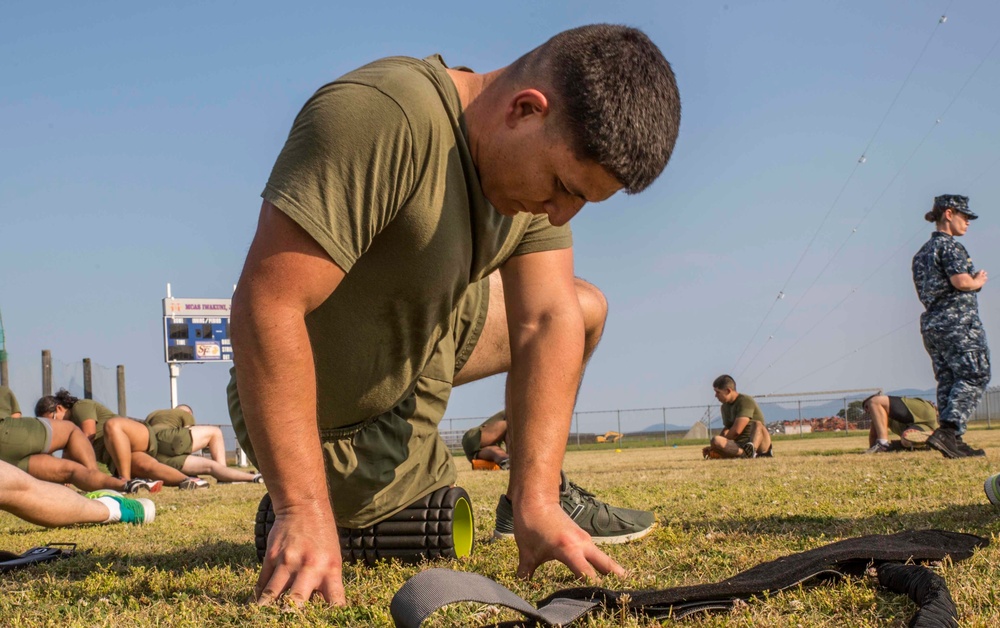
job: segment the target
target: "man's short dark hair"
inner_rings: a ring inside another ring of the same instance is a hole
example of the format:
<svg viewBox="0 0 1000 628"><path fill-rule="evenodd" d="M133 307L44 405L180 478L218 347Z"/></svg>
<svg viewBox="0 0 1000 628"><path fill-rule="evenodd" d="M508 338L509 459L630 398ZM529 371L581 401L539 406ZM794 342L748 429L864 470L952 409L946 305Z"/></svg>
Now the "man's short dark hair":
<svg viewBox="0 0 1000 628"><path fill-rule="evenodd" d="M729 375L721 375L715 379L713 383L713 388L719 390L724 390L728 389L732 390L736 390L735 380Z"/></svg>
<svg viewBox="0 0 1000 628"><path fill-rule="evenodd" d="M545 79L556 94L555 110L578 158L590 160L605 168L630 194L641 192L655 180L667 165L678 135L681 110L680 96L671 66L657 46L640 30L620 25L598 24L575 28L558 34L539 47L520 58L510 68L515 81L528 76Z"/></svg>

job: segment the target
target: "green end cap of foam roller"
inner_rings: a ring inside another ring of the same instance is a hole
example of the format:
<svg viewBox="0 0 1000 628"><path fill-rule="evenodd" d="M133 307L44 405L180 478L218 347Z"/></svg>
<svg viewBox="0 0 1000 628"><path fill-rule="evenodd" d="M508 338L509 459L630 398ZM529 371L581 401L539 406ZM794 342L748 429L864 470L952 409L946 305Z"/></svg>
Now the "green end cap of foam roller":
<svg viewBox="0 0 1000 628"><path fill-rule="evenodd" d="M460 558L470 555L472 552L474 533L473 517L469 501L465 498L461 497L455 503L452 522L453 526L453 537L456 556Z"/></svg>

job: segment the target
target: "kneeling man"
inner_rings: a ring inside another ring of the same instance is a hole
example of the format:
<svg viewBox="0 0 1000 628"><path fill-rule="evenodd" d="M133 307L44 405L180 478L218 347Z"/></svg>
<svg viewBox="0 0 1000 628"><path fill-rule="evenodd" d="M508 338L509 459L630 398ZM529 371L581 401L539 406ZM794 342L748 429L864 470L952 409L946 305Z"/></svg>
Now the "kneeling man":
<svg viewBox="0 0 1000 628"><path fill-rule="evenodd" d="M890 430L901 438L898 444L903 448L910 449L923 445L938 426L938 409L931 403L921 398L880 395L872 395L862 402L863 410L870 419L869 449L865 453L873 454L893 451L894 447L887 438Z"/></svg>
<svg viewBox="0 0 1000 628"><path fill-rule="evenodd" d="M728 375L720 375L713 383L714 394L717 400L721 402L721 412L724 428L720 434L712 438L710 445L703 450L704 457L735 458L754 458L758 456L772 457L771 439L764 422L764 415L755 400L748 395L738 393L734 379Z"/></svg>

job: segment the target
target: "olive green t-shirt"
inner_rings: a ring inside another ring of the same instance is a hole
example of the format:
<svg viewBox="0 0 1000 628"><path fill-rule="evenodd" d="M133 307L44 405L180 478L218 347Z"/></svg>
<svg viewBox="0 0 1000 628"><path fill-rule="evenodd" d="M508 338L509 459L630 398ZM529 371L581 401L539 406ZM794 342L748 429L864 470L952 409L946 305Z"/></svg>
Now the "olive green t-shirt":
<svg viewBox="0 0 1000 628"><path fill-rule="evenodd" d="M177 429L190 427L195 425L195 420L192 414L184 410L174 408L154 411L147 416L144 422L151 428L155 430L164 429Z"/></svg>
<svg viewBox="0 0 1000 628"><path fill-rule="evenodd" d="M96 420L96 431L94 440L103 439L103 429L106 421L118 415L98 402L88 399L81 399L74 403L70 411L69 416L70 420L78 426L82 428L85 421L90 420Z"/></svg>
<svg viewBox="0 0 1000 628"><path fill-rule="evenodd" d="M12 390L6 386L0 386L0 418L6 418L12 416L12 414L19 414L22 413L17 400Z"/></svg>
<svg viewBox="0 0 1000 628"><path fill-rule="evenodd" d="M453 356L434 356L439 341L449 330L450 316L468 286L489 274L511 256L572 246L569 227L552 227L546 217L522 213L513 218L500 215L484 197L467 140L459 97L442 58L434 56L423 59L396 57L375 61L319 89L301 109L272 171L262 196L300 225L347 274L334 293L306 319L316 367L320 429L348 426L382 413L407 396L420 373L451 383L454 372Z"/></svg>
<svg viewBox="0 0 1000 628"><path fill-rule="evenodd" d="M740 417L747 417L752 421L758 421L762 423L765 421L764 416L759 406L755 400L748 395L742 394L738 394L735 400L730 403L723 403L721 406L721 412L724 428L728 429L732 427L736 419Z"/></svg>

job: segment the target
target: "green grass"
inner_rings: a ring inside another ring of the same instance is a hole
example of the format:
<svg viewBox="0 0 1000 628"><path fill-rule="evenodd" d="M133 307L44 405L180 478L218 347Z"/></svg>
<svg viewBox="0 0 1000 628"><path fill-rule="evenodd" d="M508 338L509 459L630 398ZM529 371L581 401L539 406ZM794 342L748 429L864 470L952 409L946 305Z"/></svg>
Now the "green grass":
<svg viewBox="0 0 1000 628"><path fill-rule="evenodd" d="M616 505L654 509L661 526L637 543L606 548L631 574L626 578L605 578L602 585L614 588L661 588L718 581L765 561L857 535L936 527L990 537L993 545L965 561L940 567L966 626L1000 626L1000 601L995 590L1000 579L1000 516L988 503L981 487L985 477L1000 470L1000 430L975 430L966 439L987 449L989 458L948 461L934 451L860 456L868 441L863 435L782 440L775 445L776 459L703 461L698 446L569 452L564 467L572 479ZM50 542L76 542L82 552L75 557L4 575L0 581L0 626L306 626L311 625L390 626L389 604L394 592L424 565L391 565L375 568L348 566L344 574L350 608L332 609L315 603L298 612L245 604L259 571L252 542L252 519L264 488L258 485L225 485L191 493L168 489L153 497L158 507L157 521L145 527L93 525L47 531L0 512L0 549L19 552ZM915 608L906 598L881 591L868 579L858 579L831 585L789 591L741 606L732 612L684 620L687 626L903 626ZM576 583L564 566L544 565L530 583L515 580L516 546L511 542L485 543L492 530L495 504L507 481L505 472L472 472L464 460L458 460L459 482L472 494L477 546L471 558L436 565L486 574L531 601ZM515 618L514 614L481 605L455 605L433 615L429 626L473 625ZM648 626L660 624L608 611L577 624L583 626Z"/></svg>

